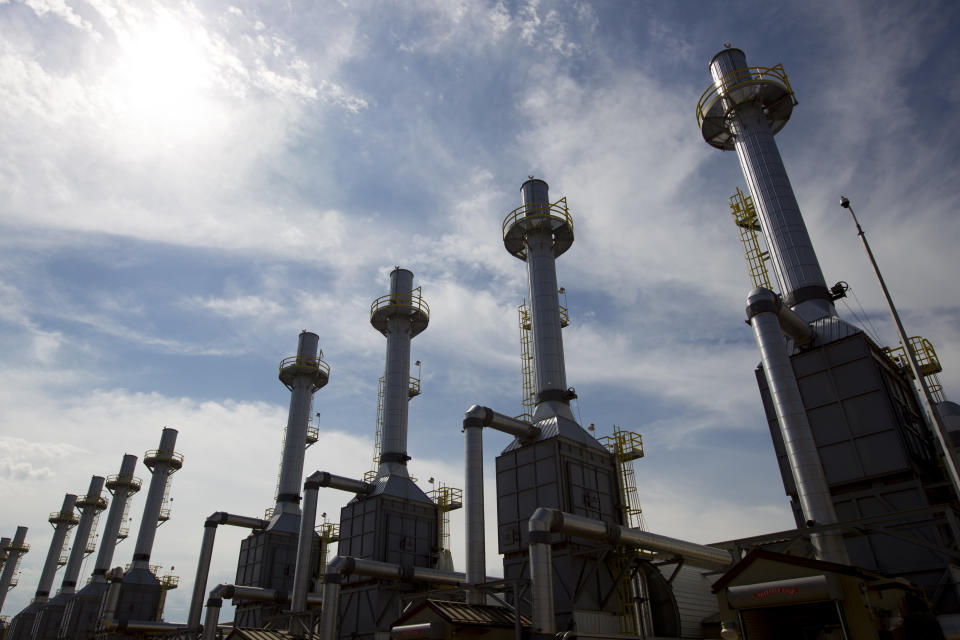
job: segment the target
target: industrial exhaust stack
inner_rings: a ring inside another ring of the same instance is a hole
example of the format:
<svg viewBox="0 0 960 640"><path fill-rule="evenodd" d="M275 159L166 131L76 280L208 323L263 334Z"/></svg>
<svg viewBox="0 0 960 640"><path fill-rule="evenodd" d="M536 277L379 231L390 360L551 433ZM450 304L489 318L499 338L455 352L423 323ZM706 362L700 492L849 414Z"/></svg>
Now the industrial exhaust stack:
<svg viewBox="0 0 960 640"><path fill-rule="evenodd" d="M749 296L747 314L763 359L756 376L783 481L797 524L796 538L809 538L819 558L900 576L922 586L941 611L960 611L960 584L953 551L960 545L960 533L937 508L958 503L958 497L944 472L933 433L919 405L911 374L890 348L883 349L856 327L837 317L832 300L842 295L842 288L828 289L773 135L785 127L797 103L782 65L750 67L742 50L728 47L712 58L708 69L713 80L697 106L698 125L706 142L717 149L736 151L750 191L782 298L766 288L755 288ZM852 524L868 518L877 528L868 532ZM930 356L931 367L922 376L939 371L939 362ZM882 530L896 530L896 538L883 535Z"/></svg>
<svg viewBox="0 0 960 640"><path fill-rule="evenodd" d="M23 555L29 551L29 545L25 544L26 535L28 528L19 525L12 541L8 538L4 538L0 548L4 556L3 568L0 574L0 611L1 613L7 592L12 588L19 567L19 563Z"/></svg>
<svg viewBox="0 0 960 640"><path fill-rule="evenodd" d="M163 589L159 580L151 570L150 561L157 529L160 523L168 485L173 474L183 466L183 456L174 450L178 434L177 430L165 427L162 432L159 448L145 452L143 463L152 473L145 500L144 508L134 551L132 565L123 575L115 610L121 612L126 620L150 622L160 620ZM118 636L100 634L101 638Z"/></svg>
<svg viewBox="0 0 960 640"><path fill-rule="evenodd" d="M299 335L296 355L283 359L279 366L279 379L290 392L288 419L285 431L275 505L270 516L270 521L265 529L255 529L241 543L235 584L292 593L301 516L301 490L309 421L313 394L329 382L330 366L322 360L318 334L303 330ZM261 628L285 609L276 602L240 601L236 605L235 621L236 627ZM311 558L317 558L320 546L319 535L312 533ZM192 613L195 619L199 614L199 608L194 605ZM271 558L273 562L265 562L263 558ZM318 562L312 561L311 566L316 567Z"/></svg>
<svg viewBox="0 0 960 640"><path fill-rule="evenodd" d="M48 521L54 526L54 531L40 577L35 596L29 605L13 618L4 640L30 640L34 623L42 605L49 599L49 595L69 530L78 524L78 519L74 512L77 496L73 494L66 494L63 502L60 511L51 513Z"/></svg>
<svg viewBox="0 0 960 640"><path fill-rule="evenodd" d="M410 383L410 344L429 324L429 307L413 284L413 272L397 267L390 275L390 292L374 300L371 306L370 323L387 338L384 378L384 409L381 453L377 473L371 488L360 482L351 490L360 491L341 511L338 555L351 557L428 571L434 568L438 547L438 506L410 479L407 469L408 388ZM373 639L389 632L389 623L399 609L401 592L390 581L344 579L339 602L340 628L338 637L344 640L351 638Z"/></svg>
<svg viewBox="0 0 960 640"><path fill-rule="evenodd" d="M134 477L137 459L136 455L124 454L118 475L107 476L105 486L113 497L101 537L100 546L90 582L80 589L66 605L57 637L66 640L86 640L96 628L100 602L107 589L105 574L110 568L129 498L141 489L141 479Z"/></svg>
<svg viewBox="0 0 960 640"><path fill-rule="evenodd" d="M106 508L107 502L101 495L104 484L104 478L100 476L93 476L85 495L76 501L75 506L81 513L59 592L41 607L37 614L32 633L33 640L55 640L58 636L59 629L63 618L66 606L75 596L76 586L84 557L85 558L96 521L100 512Z"/></svg>

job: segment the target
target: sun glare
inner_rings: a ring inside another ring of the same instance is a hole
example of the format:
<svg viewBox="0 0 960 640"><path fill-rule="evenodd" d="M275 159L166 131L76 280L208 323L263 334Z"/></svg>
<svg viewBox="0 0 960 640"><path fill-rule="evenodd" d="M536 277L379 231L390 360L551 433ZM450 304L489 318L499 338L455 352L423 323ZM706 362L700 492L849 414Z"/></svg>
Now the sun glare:
<svg viewBox="0 0 960 640"><path fill-rule="evenodd" d="M119 118L133 131L147 137L154 137L160 142L196 136L211 132L223 110L216 98L215 68L202 28L185 24L172 15L165 13L157 16L154 23L139 25L119 35L119 55L112 72L108 74L106 90Z"/></svg>

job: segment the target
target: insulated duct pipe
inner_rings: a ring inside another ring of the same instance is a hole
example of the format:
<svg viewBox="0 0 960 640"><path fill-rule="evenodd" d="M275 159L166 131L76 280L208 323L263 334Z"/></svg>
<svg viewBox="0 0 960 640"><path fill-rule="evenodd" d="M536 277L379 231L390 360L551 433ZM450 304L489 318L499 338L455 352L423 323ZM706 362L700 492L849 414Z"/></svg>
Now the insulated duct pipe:
<svg viewBox="0 0 960 640"><path fill-rule="evenodd" d="M375 488L373 484L320 471L312 473L305 481L303 486L304 496L303 514L301 518L296 560L291 612L298 613L306 610L313 532L316 525L316 516L318 493L321 487L332 488L363 495L368 494Z"/></svg>
<svg viewBox="0 0 960 640"><path fill-rule="evenodd" d="M133 557L132 569L149 570L149 563L167 485L171 475L182 466L182 456L174 451L178 432L174 429L165 427L162 432L159 448L145 453L143 462L150 470L152 475L147 494Z"/></svg>
<svg viewBox="0 0 960 640"><path fill-rule="evenodd" d="M18 526L12 542L8 541L4 548L7 555L0 578L0 612L2 612L3 605L7 594L11 587L12 582L20 561L21 556L27 552L29 548L25 543L26 535L28 528L23 526Z"/></svg>
<svg viewBox="0 0 960 640"><path fill-rule="evenodd" d="M768 289L755 288L747 299L747 315L760 350L763 367L797 493L803 515L808 524L823 525L837 523L837 517L789 356L786 350L776 312L776 295ZM820 559L845 564L849 562L842 535L837 532L810 535Z"/></svg>
<svg viewBox="0 0 960 640"><path fill-rule="evenodd" d="M255 530L267 528L269 521L258 518L235 515L224 512L215 512L206 519L204 525L204 531L191 600L187 623L187 628L192 630L199 627L203 603L203 598L207 584L217 528L221 524L247 528Z"/></svg>
<svg viewBox="0 0 960 640"><path fill-rule="evenodd" d="M407 452L408 411L410 376L410 354L411 340L429 325L429 309L413 286L413 272L397 267L390 273L390 293L375 300L371 306L371 324L387 338L384 381L383 416L380 462L376 476L383 477L390 475L409 477L406 464L409 459Z"/></svg>
<svg viewBox="0 0 960 640"><path fill-rule="evenodd" d="M788 305L809 322L825 316L837 316L798 204L774 138L774 133L785 125L795 100L782 72L749 68L743 50L728 48L715 55L709 66L718 100L714 104L717 111L721 111L725 136L722 143L707 142L722 149L735 148L746 180L753 198L764 236L768 244L775 272ZM707 118L703 121L705 138L709 122L716 119Z"/></svg>
<svg viewBox="0 0 960 640"><path fill-rule="evenodd" d="M553 416L560 416L576 422L570 410L566 377L555 259L570 247L573 241L573 224L565 208L550 204L548 183L539 179L530 179L521 186L522 206L509 214L504 222L504 241L506 249L514 256L525 261L527 265L536 393L534 422Z"/></svg>
<svg viewBox="0 0 960 640"><path fill-rule="evenodd" d="M377 579L399 581L406 583L424 583L446 585L456 587L462 586L466 578L464 573L446 572L428 568L404 566L377 561L345 556L337 556L327 566L322 602L320 640L335 640L339 603L340 587L344 577L350 575L360 575Z"/></svg>
<svg viewBox="0 0 960 640"><path fill-rule="evenodd" d="M41 574L37 590L33 602L43 603L47 600L52 586L58 563L68 531L78 522L74 512L77 496L73 494L66 494L60 511L51 514L48 520L54 527L54 532Z"/></svg>
<svg viewBox="0 0 960 640"><path fill-rule="evenodd" d="M219 617L223 599L228 599L278 603L282 604L290 601L287 593L282 591L249 586L229 584L220 584L210 591L207 603L207 609L202 632L201 640L214 640L219 621ZM322 601L320 594L310 593L307 597L307 602L312 605L320 605Z"/></svg>
<svg viewBox="0 0 960 640"><path fill-rule="evenodd" d="M323 354L319 350L317 334L303 330L299 335L296 357L284 359L280 365L279 379L291 392L288 416L276 498L275 514L289 513L300 516L300 486L302 482L307 428L310 416L313 393L327 384L329 377L329 366L321 360Z"/></svg>
<svg viewBox="0 0 960 640"><path fill-rule="evenodd" d="M107 518L102 535L100 548L96 559L92 577L92 581L101 583L105 582L105 574L112 562L120 529L122 525L127 503L130 497L140 490L141 484L140 480L134 476L138 456L124 454L118 475L107 477L105 484L106 488L113 495L113 500L109 508Z"/></svg>
<svg viewBox="0 0 960 640"><path fill-rule="evenodd" d="M69 594L74 593L95 518L98 512L106 508L106 502L101 496L105 479L100 476L92 476L86 495L82 498L77 500L75 506L81 510L79 521L61 585L60 593Z"/></svg>
<svg viewBox="0 0 960 640"><path fill-rule="evenodd" d="M590 519L553 509L539 507L528 520L531 587L533 599L533 633L552 634L556 632L555 626L552 575L552 551L550 543L550 533L560 533L605 542L609 544L649 550L668 558L678 557L688 564L714 571L726 570L736 562L735 557L726 550L698 544L623 526Z"/></svg>
<svg viewBox="0 0 960 640"><path fill-rule="evenodd" d="M482 427L490 427L524 440L534 439L539 433L539 428L527 423L478 405L474 405L464 414L463 427L465 438L465 466L466 554L467 558L466 577L467 584L471 586L467 593L468 604L483 604L484 600L483 594L474 586L486 582L485 562L483 454Z"/></svg>

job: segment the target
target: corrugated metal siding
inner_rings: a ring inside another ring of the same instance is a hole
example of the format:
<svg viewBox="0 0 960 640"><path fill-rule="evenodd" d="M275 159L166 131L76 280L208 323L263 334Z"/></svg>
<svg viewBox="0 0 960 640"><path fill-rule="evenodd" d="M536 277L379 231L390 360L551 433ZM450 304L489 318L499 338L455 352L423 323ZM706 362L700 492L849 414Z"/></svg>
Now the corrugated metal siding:
<svg viewBox="0 0 960 640"><path fill-rule="evenodd" d="M681 621L681 638L688 639L700 639L705 638L702 625L703 620L718 613L719 609L716 595L711 592L711 584L718 578L716 574L705 575L703 570L692 567L684 566L673 580L672 584L674 595L676 599ZM661 572L668 578L674 570L674 565L665 565L660 567Z"/></svg>
<svg viewBox="0 0 960 640"><path fill-rule="evenodd" d="M449 623L456 624L513 626L514 622L513 612L503 607L488 605L469 605L464 603L451 601L428 600L427 605ZM530 619L525 616L521 615L521 623L528 627L531 623Z"/></svg>

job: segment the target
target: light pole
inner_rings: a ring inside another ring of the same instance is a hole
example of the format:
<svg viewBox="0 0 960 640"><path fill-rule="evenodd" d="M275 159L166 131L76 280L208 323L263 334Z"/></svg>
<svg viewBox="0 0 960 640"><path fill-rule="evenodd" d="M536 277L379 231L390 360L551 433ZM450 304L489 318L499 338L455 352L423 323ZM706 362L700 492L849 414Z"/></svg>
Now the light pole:
<svg viewBox="0 0 960 640"><path fill-rule="evenodd" d="M862 228L847 197L841 196L840 201L841 207L847 209L853 218L858 232L882 289L897 330L898 335L907 357L912 372L921 389L926 408L933 422L935 434L943 452L946 465L954 490L956 499L960 501L960 475L954 453L948 437L947 432L926 381L921 372L902 323L892 299Z"/></svg>

